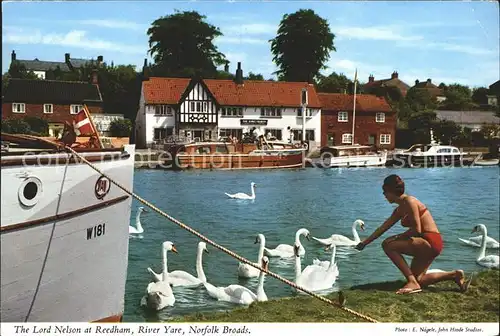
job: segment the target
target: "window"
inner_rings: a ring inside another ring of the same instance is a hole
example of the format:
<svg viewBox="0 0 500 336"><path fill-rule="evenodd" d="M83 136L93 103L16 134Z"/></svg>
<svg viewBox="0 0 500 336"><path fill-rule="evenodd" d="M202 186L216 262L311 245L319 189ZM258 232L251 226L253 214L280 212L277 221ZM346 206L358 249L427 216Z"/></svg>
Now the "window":
<svg viewBox="0 0 500 336"><path fill-rule="evenodd" d="M381 123L385 122L385 113L376 113L376 122L380 122Z"/></svg>
<svg viewBox="0 0 500 336"><path fill-rule="evenodd" d="M243 139L242 138L242 129L219 129L219 137L228 137L230 136L235 137L239 140Z"/></svg>
<svg viewBox="0 0 500 336"><path fill-rule="evenodd" d="M12 106L12 112L15 113L25 113L25 104L23 103L13 103Z"/></svg>
<svg viewBox="0 0 500 336"><path fill-rule="evenodd" d="M348 120L348 113L346 112L338 112L338 121L341 122L347 122Z"/></svg>
<svg viewBox="0 0 500 336"><path fill-rule="evenodd" d="M196 102L196 110L197 112L201 112L202 110L202 106L201 102Z"/></svg>
<svg viewBox="0 0 500 336"><path fill-rule="evenodd" d="M451 153L451 149L449 148L443 148L441 149L440 149L436 152L439 153Z"/></svg>
<svg viewBox="0 0 500 336"><path fill-rule="evenodd" d="M280 108L268 107L264 107L266 108L261 108L261 117L281 117L282 115L282 109Z"/></svg>
<svg viewBox="0 0 500 336"><path fill-rule="evenodd" d="M345 144L351 144L352 142L352 134L348 133L344 133L346 134L342 134L342 143Z"/></svg>
<svg viewBox="0 0 500 336"><path fill-rule="evenodd" d="M165 128L155 128L154 131L154 140L156 141L160 141L166 138L167 134L167 129Z"/></svg>
<svg viewBox="0 0 500 336"><path fill-rule="evenodd" d="M207 112L208 108L208 106L207 102L203 102L203 112Z"/></svg>
<svg viewBox="0 0 500 336"><path fill-rule="evenodd" d="M312 110L308 108L306 110L306 117L312 117ZM302 108L299 108L295 111L297 111L297 117L302 117Z"/></svg>
<svg viewBox="0 0 500 336"><path fill-rule="evenodd" d="M43 108L43 112L47 114L53 113L53 104L44 104Z"/></svg>
<svg viewBox="0 0 500 336"><path fill-rule="evenodd" d="M190 111L195 111L195 102L191 102L190 105Z"/></svg>
<svg viewBox="0 0 500 336"><path fill-rule="evenodd" d="M382 145L386 145L391 144L391 135L389 134L381 134L380 137L380 144Z"/></svg>
<svg viewBox="0 0 500 336"><path fill-rule="evenodd" d="M173 116L173 110L171 106L165 105L156 105L155 108L155 115L166 116Z"/></svg>
<svg viewBox="0 0 500 336"><path fill-rule="evenodd" d="M306 130L306 141L315 141L315 134L314 130ZM293 132L295 141L301 141L302 139L302 130L300 130L294 129Z"/></svg>
<svg viewBox="0 0 500 336"><path fill-rule="evenodd" d="M233 107L224 107L220 109L221 113L221 116L229 116L242 117L243 115L243 108Z"/></svg>
<svg viewBox="0 0 500 336"><path fill-rule="evenodd" d="M81 105L71 105L70 108L70 114L77 114L81 111L83 110L83 106Z"/></svg>
<svg viewBox="0 0 500 336"><path fill-rule="evenodd" d="M283 140L282 135L282 130L280 129L266 129L265 132L266 139L268 133L271 133L271 136L275 137L278 140Z"/></svg>

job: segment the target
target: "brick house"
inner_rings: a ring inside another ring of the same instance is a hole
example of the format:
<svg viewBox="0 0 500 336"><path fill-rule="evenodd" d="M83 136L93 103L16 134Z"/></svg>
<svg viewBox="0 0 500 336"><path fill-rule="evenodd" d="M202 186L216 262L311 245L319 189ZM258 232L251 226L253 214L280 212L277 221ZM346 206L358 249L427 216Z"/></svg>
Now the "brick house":
<svg viewBox="0 0 500 336"><path fill-rule="evenodd" d="M265 134L270 133L280 140L289 141L288 126L293 131L295 141L302 140L302 120L301 97L302 88L308 91L308 106L306 112L306 140L311 148L318 147L321 129L321 105L314 86L304 82L284 82L244 80L240 62L234 80L171 78L151 77L143 82L139 108L136 119L136 142L139 147L148 147L156 143L161 143L166 139L174 135L189 138L193 140L213 140L231 135L241 139L243 132L252 127L260 128Z"/></svg>
<svg viewBox="0 0 500 336"><path fill-rule="evenodd" d="M380 87L394 87L398 88L401 92L402 96L405 97L407 92L410 88L410 86L401 80L399 78L398 72L394 71L391 75L391 78L376 80L374 76L370 75L368 79L368 82L364 84L364 89L368 92L373 89Z"/></svg>
<svg viewBox="0 0 500 336"><path fill-rule="evenodd" d="M356 96L355 126L354 143L362 145L373 145L383 149L394 149L395 145L395 140L397 116L385 99L374 95L360 94ZM353 100L353 95L333 93L317 93L322 104L321 125L321 146L327 146L347 144L352 144Z"/></svg>
<svg viewBox="0 0 500 336"><path fill-rule="evenodd" d="M438 103L439 102L442 102L446 100L446 98L443 90L434 84L433 84L431 79L430 78L425 81L421 82L417 79L415 82L414 88L425 90L429 93L431 97L436 99Z"/></svg>
<svg viewBox="0 0 500 336"><path fill-rule="evenodd" d="M57 136L62 130L64 121L72 121L74 115L81 111L85 103L91 113L102 113L102 98L97 80L97 72L93 71L91 83L83 82L75 82L48 80L14 79L10 79L7 88L3 93L2 102L2 120L10 118L39 117L48 121L49 125L49 136Z"/></svg>
<svg viewBox="0 0 500 336"><path fill-rule="evenodd" d="M74 71L79 68L85 65L87 63L92 61L88 59L71 58L70 53L66 53L64 62L54 61L46 61L40 60L36 58L33 60L28 60L18 59L15 51L13 50L11 54L11 62L17 61L21 64L24 65L27 71L33 71L35 75L36 75L42 79L46 79L46 72L50 70L55 70L58 68L63 72L69 72ZM101 64L103 61L103 56L97 56L97 65Z"/></svg>

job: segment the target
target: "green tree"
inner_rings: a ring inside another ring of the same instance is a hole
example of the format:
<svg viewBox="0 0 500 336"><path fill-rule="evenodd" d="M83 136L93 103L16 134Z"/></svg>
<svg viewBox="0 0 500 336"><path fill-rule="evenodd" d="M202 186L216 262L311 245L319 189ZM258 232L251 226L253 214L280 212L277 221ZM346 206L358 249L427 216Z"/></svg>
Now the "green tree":
<svg viewBox="0 0 500 336"><path fill-rule="evenodd" d="M349 91L353 84L353 82L342 73L338 74L336 72L332 72L329 76L324 76L318 73L317 80L317 91L321 92L332 93L344 93L345 91Z"/></svg>
<svg viewBox="0 0 500 336"><path fill-rule="evenodd" d="M115 120L111 122L110 127L110 131L112 136L115 137L129 137L132 129L132 124L130 120L128 119L123 119L119 120Z"/></svg>
<svg viewBox="0 0 500 336"><path fill-rule="evenodd" d="M306 81L313 84L315 77L319 76L319 71L326 68L325 64L329 58L330 51L335 51L334 42L335 35L331 32L327 21L316 14L313 10L307 9L302 9L292 14L285 14L280 23L276 37L271 40L271 51L273 55L273 60L280 69L276 72L279 80L296 81Z"/></svg>
<svg viewBox="0 0 500 336"><path fill-rule="evenodd" d="M13 134L30 134L31 132L30 125L24 120L20 118L7 118L9 119L2 120L2 123L1 128L2 132Z"/></svg>
<svg viewBox="0 0 500 336"><path fill-rule="evenodd" d="M423 113L436 113L434 112L437 107L437 103L436 99L431 96L427 90L413 87L408 90L406 97L398 104L399 109L399 113L398 118L404 121L408 121L411 117L416 116Z"/></svg>
<svg viewBox="0 0 500 336"><path fill-rule="evenodd" d="M430 143L430 130L435 123L436 117L436 113L433 111L423 111L425 112L416 113L410 116L408 120L408 128L414 131L414 142L419 143Z"/></svg>
<svg viewBox="0 0 500 336"><path fill-rule="evenodd" d="M203 78L215 78L217 74L217 66L226 63L225 55L218 51L213 42L215 38L222 36L222 34L218 28L204 21L207 18L195 11L186 11L182 12L176 11L174 14L161 17L153 22L147 32L149 39L150 52L154 59L153 73L159 75L177 77L186 77L199 76Z"/></svg>
<svg viewBox="0 0 500 336"><path fill-rule="evenodd" d="M35 80L41 79L32 71L28 71L25 66L25 65L20 62L16 60L12 62L11 63L8 72L4 73L2 76L2 89L4 92L8 85L9 81L10 78L27 79L37 79Z"/></svg>
<svg viewBox="0 0 500 336"><path fill-rule="evenodd" d="M486 124L482 126L480 132L483 136L484 138L488 140L493 140L491 139L500 137L500 126L495 124Z"/></svg>
<svg viewBox="0 0 500 336"><path fill-rule="evenodd" d="M47 120L39 117L33 116L27 116L23 118L23 121L27 123L28 124L30 128L31 134L33 134L41 136L48 136L49 134L49 126Z"/></svg>
<svg viewBox="0 0 500 336"><path fill-rule="evenodd" d="M454 122L449 120L439 120L434 123L433 127L433 132L434 136L440 143L447 144L454 144L461 139L462 133L462 128Z"/></svg>
<svg viewBox="0 0 500 336"><path fill-rule="evenodd" d="M474 107L472 100L472 93L469 87L463 85L457 84L454 84L447 86L444 92L446 99L443 103L443 109L456 110L466 110Z"/></svg>
<svg viewBox="0 0 500 336"><path fill-rule="evenodd" d="M473 89L471 98L472 102L478 105L484 105L488 104L488 99L487 94L488 96L489 89L488 89L484 87L479 87Z"/></svg>
<svg viewBox="0 0 500 336"><path fill-rule="evenodd" d="M261 74L255 74L251 72L249 72L248 77L247 75L246 79L251 80L256 80L263 81L264 79L263 75Z"/></svg>

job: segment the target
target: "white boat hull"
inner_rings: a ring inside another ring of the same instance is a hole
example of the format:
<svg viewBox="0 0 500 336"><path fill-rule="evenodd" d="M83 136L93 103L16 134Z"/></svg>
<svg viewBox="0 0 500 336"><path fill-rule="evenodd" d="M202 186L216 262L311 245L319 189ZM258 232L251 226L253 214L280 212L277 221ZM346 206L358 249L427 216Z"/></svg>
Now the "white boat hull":
<svg viewBox="0 0 500 336"><path fill-rule="evenodd" d="M383 152L385 153L370 155L356 155L348 156L332 157L324 154L322 162L326 168L349 167L366 167L385 166L387 159L387 152Z"/></svg>
<svg viewBox="0 0 500 336"><path fill-rule="evenodd" d="M50 165L4 165L7 158L2 156L1 213L1 300L0 317L3 322L84 322L103 320L115 321L120 319L124 310L124 298L128 259L128 231L132 199L120 189L102 177L85 163ZM134 145L129 145L124 148L131 156L118 159L92 163L106 174L132 191L133 186ZM33 206L25 206L22 202L29 203L23 196L23 182L37 180L42 184L33 200L38 200ZM66 153L52 155L63 157ZM97 156L95 152L86 155Z"/></svg>

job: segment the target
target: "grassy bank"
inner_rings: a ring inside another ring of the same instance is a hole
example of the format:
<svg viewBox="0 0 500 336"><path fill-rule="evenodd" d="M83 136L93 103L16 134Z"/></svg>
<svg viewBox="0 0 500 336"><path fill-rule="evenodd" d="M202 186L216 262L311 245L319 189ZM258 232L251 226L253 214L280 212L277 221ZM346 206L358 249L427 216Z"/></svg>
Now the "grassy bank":
<svg viewBox="0 0 500 336"><path fill-rule="evenodd" d="M499 322L499 293L500 271L490 270L477 274L467 293L460 293L454 282L443 283L427 288L423 292L409 295L398 295L394 292L405 284L401 281L397 281L356 286L343 292L347 298L346 307L367 315L381 322ZM297 297L276 300L260 303L255 303L246 308L239 308L226 312L190 315L176 320L178 322L200 322L204 321L217 322L366 322L340 309L328 305L316 299L301 295ZM337 293L327 296L336 302Z"/></svg>

